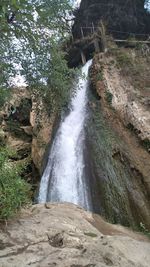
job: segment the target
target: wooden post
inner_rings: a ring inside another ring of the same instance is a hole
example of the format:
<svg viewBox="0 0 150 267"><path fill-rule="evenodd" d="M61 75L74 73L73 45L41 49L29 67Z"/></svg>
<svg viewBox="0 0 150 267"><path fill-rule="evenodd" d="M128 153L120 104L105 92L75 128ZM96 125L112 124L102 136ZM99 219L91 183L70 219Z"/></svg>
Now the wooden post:
<svg viewBox="0 0 150 267"><path fill-rule="evenodd" d="M83 28L81 26L81 33L83 39L84 37Z"/></svg>
<svg viewBox="0 0 150 267"><path fill-rule="evenodd" d="M93 34L95 30L94 26L94 23L92 21L92 24Z"/></svg>
<svg viewBox="0 0 150 267"><path fill-rule="evenodd" d="M95 38L94 41L95 52L98 53L100 52L100 48L98 38Z"/></svg>
<svg viewBox="0 0 150 267"><path fill-rule="evenodd" d="M106 52L107 51L106 44L106 32L105 27L102 20L101 19L99 26L100 36L101 40L101 44L102 52Z"/></svg>
<svg viewBox="0 0 150 267"><path fill-rule="evenodd" d="M71 32L71 36L72 42L74 41L73 34Z"/></svg>
<svg viewBox="0 0 150 267"><path fill-rule="evenodd" d="M86 58L84 53L81 49L80 51L82 63L84 66L86 63Z"/></svg>

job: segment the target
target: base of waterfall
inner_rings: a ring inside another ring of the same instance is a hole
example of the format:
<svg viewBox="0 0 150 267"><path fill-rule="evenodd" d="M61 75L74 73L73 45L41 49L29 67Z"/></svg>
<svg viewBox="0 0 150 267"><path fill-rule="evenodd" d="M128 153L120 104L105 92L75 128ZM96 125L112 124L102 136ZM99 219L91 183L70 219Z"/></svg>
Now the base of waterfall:
<svg viewBox="0 0 150 267"><path fill-rule="evenodd" d="M150 260L150 242L145 236L131 231L124 227L110 224L103 220L99 215L95 215L82 209L74 204L64 203L52 203L35 205L28 209L21 212L20 217L1 227L0 236L0 257L1 267L24 267L28 266L41 267L52 267L56 266L65 267L104 267L108 266L121 267L130 267L134 266L139 267L148 267Z"/></svg>

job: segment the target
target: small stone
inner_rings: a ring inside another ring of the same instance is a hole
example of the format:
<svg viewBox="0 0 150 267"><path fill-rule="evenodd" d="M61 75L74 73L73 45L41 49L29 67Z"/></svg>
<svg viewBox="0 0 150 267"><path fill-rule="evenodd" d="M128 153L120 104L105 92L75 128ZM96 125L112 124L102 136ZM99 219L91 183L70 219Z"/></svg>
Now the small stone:
<svg viewBox="0 0 150 267"><path fill-rule="evenodd" d="M103 242L102 245L106 246L108 243L107 242Z"/></svg>

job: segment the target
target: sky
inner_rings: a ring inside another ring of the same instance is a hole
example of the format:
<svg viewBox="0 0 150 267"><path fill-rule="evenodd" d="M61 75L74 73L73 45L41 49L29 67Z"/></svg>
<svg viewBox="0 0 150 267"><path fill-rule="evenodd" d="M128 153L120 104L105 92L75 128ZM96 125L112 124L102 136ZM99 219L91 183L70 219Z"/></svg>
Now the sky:
<svg viewBox="0 0 150 267"><path fill-rule="evenodd" d="M75 0L75 5L79 6L79 5L81 1L82 0Z"/></svg>

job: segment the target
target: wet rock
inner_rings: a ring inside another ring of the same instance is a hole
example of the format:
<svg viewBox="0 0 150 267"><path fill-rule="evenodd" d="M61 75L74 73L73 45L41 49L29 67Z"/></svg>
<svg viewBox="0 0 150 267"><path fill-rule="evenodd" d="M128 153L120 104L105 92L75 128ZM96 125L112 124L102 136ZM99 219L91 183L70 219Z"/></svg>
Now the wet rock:
<svg viewBox="0 0 150 267"><path fill-rule="evenodd" d="M91 78L92 86L89 97L96 105L93 110L89 105L89 119L86 130L87 136L87 157L89 168L89 175L92 180L90 187L92 195L94 211L101 214L110 221L114 223L120 223L126 226L130 226L135 228L139 228L141 222L145 225L147 229L150 229L150 204L149 200L150 188L150 164L150 156L148 152L150 142L149 141L150 135L149 111L145 105L141 103L139 98L137 97L136 90L130 80L121 75L116 65L111 63L114 57L106 53L103 57L96 55L93 61L93 65L91 71ZM98 93L101 98L99 102L95 96L94 89ZM128 124L130 129L126 128ZM110 98L111 94L114 97Z"/></svg>

